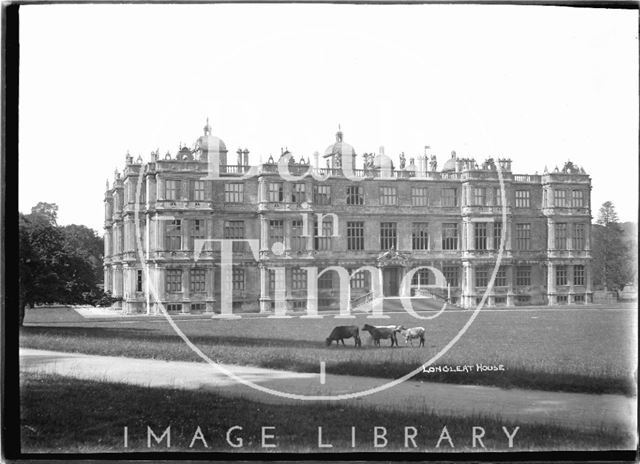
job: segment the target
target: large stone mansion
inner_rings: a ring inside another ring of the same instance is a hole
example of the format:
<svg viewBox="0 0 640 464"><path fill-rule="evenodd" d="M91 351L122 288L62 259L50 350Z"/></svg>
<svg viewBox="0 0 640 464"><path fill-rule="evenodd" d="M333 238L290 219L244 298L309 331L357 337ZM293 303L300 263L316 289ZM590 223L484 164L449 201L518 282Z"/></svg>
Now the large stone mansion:
<svg viewBox="0 0 640 464"><path fill-rule="evenodd" d="M279 159L249 166L247 149L229 154L223 141L212 135L208 122L193 148L183 147L174 155L152 152L150 162L127 155L123 174L117 172L105 195L105 289L123 300L119 304L126 313L158 313L160 301L170 312L220 312L222 275L233 292L233 311L273 311L277 288L288 309L306 309L308 284L306 267L341 266L351 271L367 265L379 269L384 297L398 296L406 272L423 265L440 269L449 284L447 289L424 291L425 286L434 283L433 274L424 268L410 278L411 295L437 295L465 308L473 308L485 293L496 261L503 228L505 232L504 254L486 305L579 304L591 301L590 206L591 181L585 171L568 161L563 168L532 175L511 174L511 159L487 159L479 165L474 159L457 157L454 151L439 170L436 155L423 154L407 161L403 153L396 164L383 153L362 155L362 163L339 129L335 140L322 155L295 160L284 150ZM338 308L338 272L330 271L316 279L318 309ZM373 273L359 272L350 279L352 307L371 298ZM256 239L260 245L253 251L248 243L233 243L233 264L230 273L221 273L220 243L208 239ZM497 167L503 173L506 222L502 220L503 207ZM286 165L292 177L282 177L278 165Z"/></svg>

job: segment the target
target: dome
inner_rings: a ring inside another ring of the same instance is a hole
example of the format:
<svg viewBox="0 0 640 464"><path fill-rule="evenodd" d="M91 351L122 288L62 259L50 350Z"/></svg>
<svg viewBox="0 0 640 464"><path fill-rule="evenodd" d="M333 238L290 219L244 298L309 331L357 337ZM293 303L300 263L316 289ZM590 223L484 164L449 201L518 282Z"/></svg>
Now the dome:
<svg viewBox="0 0 640 464"><path fill-rule="evenodd" d="M206 124L204 128L204 135L199 137L197 143L197 148L209 152L228 152L225 144L220 138L211 135L211 127L208 118Z"/></svg>
<svg viewBox="0 0 640 464"><path fill-rule="evenodd" d="M451 154L451 158L445 162L443 166L442 171L455 171L456 169L456 152L452 150Z"/></svg>
<svg viewBox="0 0 640 464"><path fill-rule="evenodd" d="M208 135L204 135L199 137L197 143L197 147L203 151L214 152L228 152L225 144L219 137Z"/></svg>
<svg viewBox="0 0 640 464"><path fill-rule="evenodd" d="M356 154L354 148L349 144L343 141L343 133L339 130L336 134L336 142L326 148L324 155L324 157L327 157L335 155L348 156L355 156Z"/></svg>

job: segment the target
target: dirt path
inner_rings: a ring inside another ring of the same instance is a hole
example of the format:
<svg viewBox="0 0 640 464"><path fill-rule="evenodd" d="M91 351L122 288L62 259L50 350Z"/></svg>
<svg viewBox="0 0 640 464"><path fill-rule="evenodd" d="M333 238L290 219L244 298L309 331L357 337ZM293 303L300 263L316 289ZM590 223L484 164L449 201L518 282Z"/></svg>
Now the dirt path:
<svg viewBox="0 0 640 464"><path fill-rule="evenodd" d="M565 425L573 428L616 427L635 433L637 400L620 395L599 395L498 388L408 381L381 392L355 399L342 400L348 404L396 410L429 411L459 416L479 415L492 417L497 416L517 424L532 423ZM21 372L46 372L79 378L157 387L210 390L220 394L246 397L255 401L275 403L300 401L273 396L240 384L207 364L197 363L113 357L58 352L20 348ZM236 374L261 385L281 391L310 395L349 393L368 389L384 384L387 380L367 377L334 375L326 375L325 383L321 385L319 374L308 374L245 366L224 365Z"/></svg>

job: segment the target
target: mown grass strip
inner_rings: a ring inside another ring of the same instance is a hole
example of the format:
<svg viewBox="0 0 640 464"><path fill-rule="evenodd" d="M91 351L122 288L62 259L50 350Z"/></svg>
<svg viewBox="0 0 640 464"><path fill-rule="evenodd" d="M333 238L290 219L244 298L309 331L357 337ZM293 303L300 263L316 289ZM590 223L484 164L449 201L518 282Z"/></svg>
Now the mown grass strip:
<svg viewBox="0 0 640 464"><path fill-rule="evenodd" d="M464 451L574 450L625 449L633 446L633 436L621 430L573 430L552 425L534 425L511 423L495 418L474 415L464 418L437 415L418 404L410 414L346 404L265 404L240 398L226 398L211 392L158 389L73 379L54 375L29 373L21 376L22 448L24 452L61 452L194 451L283 451L292 452L353 451L351 426L356 428L356 451L420 451L441 452ZM166 442L148 447L147 426L158 435L171 426L171 448L166 448ZM262 426L274 427L276 448L262 448L261 443ZM236 424L243 428L232 436L243 439L243 446L235 449L226 442L226 431ZM386 427L387 447L374 448L374 427ZM485 432L483 443L486 448L472 447L472 427L482 427ZM405 427L416 427L415 449L410 441L405 447ZM323 427L323 443L331 443L334 448L318 448L318 427ZM512 433L516 426L520 427L510 449L503 427ZM454 447L446 440L435 448L445 425ZM189 447L199 426L205 440L197 440ZM124 427L128 428L128 447L124 449Z"/></svg>

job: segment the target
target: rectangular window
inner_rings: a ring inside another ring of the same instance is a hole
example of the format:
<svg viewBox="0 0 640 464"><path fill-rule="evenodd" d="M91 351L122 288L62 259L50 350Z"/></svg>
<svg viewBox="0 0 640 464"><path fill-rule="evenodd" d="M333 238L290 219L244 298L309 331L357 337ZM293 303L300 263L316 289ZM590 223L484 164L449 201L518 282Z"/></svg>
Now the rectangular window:
<svg viewBox="0 0 640 464"><path fill-rule="evenodd" d="M268 196L269 202L279 203L284 201L283 183L279 182L270 182L268 185Z"/></svg>
<svg viewBox="0 0 640 464"><path fill-rule="evenodd" d="M412 249L417 250L429 250L429 242L428 223L412 223Z"/></svg>
<svg viewBox="0 0 640 464"><path fill-rule="evenodd" d="M178 304L172 303L174 304L167 304L167 311L171 313L177 312L181 312L182 310L182 304Z"/></svg>
<svg viewBox="0 0 640 464"><path fill-rule="evenodd" d="M566 295L558 295L556 299L557 304L567 304L568 302L568 296Z"/></svg>
<svg viewBox="0 0 640 464"><path fill-rule="evenodd" d="M381 186L379 191L380 197L380 205L388 206L392 206L397 205L397 191L396 187Z"/></svg>
<svg viewBox="0 0 640 464"><path fill-rule="evenodd" d="M573 190L572 195L572 207L576 208L580 208L584 207L584 192L581 190Z"/></svg>
<svg viewBox="0 0 640 464"><path fill-rule="evenodd" d="M494 282L494 286L497 287L506 287L507 285L507 274L506 269L502 266L501 265L496 274L496 277Z"/></svg>
<svg viewBox="0 0 640 464"><path fill-rule="evenodd" d="M347 249L359 251L360 250L364 250L364 222L360 221L354 222L347 222Z"/></svg>
<svg viewBox="0 0 640 464"><path fill-rule="evenodd" d="M556 274L555 277L556 285L559 286L564 286L568 284L567 267L567 266L562 265L564 266L557 266L555 270Z"/></svg>
<svg viewBox="0 0 640 464"><path fill-rule="evenodd" d="M584 286L585 284L585 270L584 265L575 265L573 270L574 272L574 282L573 282L575 286Z"/></svg>
<svg viewBox="0 0 640 464"><path fill-rule="evenodd" d="M274 291L276 287L276 274L275 270L268 269L268 279L269 289L270 291Z"/></svg>
<svg viewBox="0 0 640 464"><path fill-rule="evenodd" d="M364 205L364 195L362 186L347 186L347 205Z"/></svg>
<svg viewBox="0 0 640 464"><path fill-rule="evenodd" d="M574 302L577 303L584 303L584 296L586 295L575 295L574 298Z"/></svg>
<svg viewBox="0 0 640 464"><path fill-rule="evenodd" d="M566 190L562 189L558 190L554 190L554 206L557 207L562 207L566 206Z"/></svg>
<svg viewBox="0 0 640 464"><path fill-rule="evenodd" d="M243 203L244 184L240 183L227 183L224 185L225 191L225 203Z"/></svg>
<svg viewBox="0 0 640 464"><path fill-rule="evenodd" d="M518 250L530 250L531 244L531 223L520 223L516 225L516 245Z"/></svg>
<svg viewBox="0 0 640 464"><path fill-rule="evenodd" d="M420 269L413 275L412 282L412 286L424 286L432 284L432 275L430 269Z"/></svg>
<svg viewBox="0 0 640 464"><path fill-rule="evenodd" d="M502 238L502 222L497 221L493 223L493 249L495 250L499 250Z"/></svg>
<svg viewBox="0 0 640 464"><path fill-rule="evenodd" d="M488 284L490 275L489 270L485 267L479 267L475 269L475 286L478 287L486 287Z"/></svg>
<svg viewBox="0 0 640 464"><path fill-rule="evenodd" d="M292 222L291 249L294 251L306 251L307 237L303 237L304 230L303 229L303 220L294 220Z"/></svg>
<svg viewBox="0 0 640 464"><path fill-rule="evenodd" d="M205 292L206 270L201 268L194 268L189 271L190 292Z"/></svg>
<svg viewBox="0 0 640 464"><path fill-rule="evenodd" d="M168 200L177 200L179 196L179 181L175 180L166 180L165 189L165 198Z"/></svg>
<svg viewBox="0 0 640 464"><path fill-rule="evenodd" d="M240 220L234 221L224 221L224 239L245 239L245 226L244 221ZM245 242L234 242L231 249L235 252L243 252L245 249Z"/></svg>
<svg viewBox="0 0 640 464"><path fill-rule="evenodd" d="M487 223L482 222L474 223L474 240L475 250L487 250Z"/></svg>
<svg viewBox="0 0 640 464"><path fill-rule="evenodd" d="M318 226L318 221L314 221L314 238L315 249L319 251L326 251L331 250L332 239L333 231L333 221L331 217L327 218L323 218L322 229L322 236L319 235Z"/></svg>
<svg viewBox="0 0 640 464"><path fill-rule="evenodd" d="M458 250L458 223L442 223L442 250Z"/></svg>
<svg viewBox="0 0 640 464"><path fill-rule="evenodd" d="M241 291L245 291L245 272L244 268L234 266L232 273L232 289L234 290Z"/></svg>
<svg viewBox="0 0 640 464"><path fill-rule="evenodd" d="M292 191L292 202L299 204L306 202L306 187L304 183L294 183Z"/></svg>
<svg viewBox="0 0 640 464"><path fill-rule="evenodd" d="M473 206L484 206L486 203L486 189L482 187L477 187L473 189Z"/></svg>
<svg viewBox="0 0 640 464"><path fill-rule="evenodd" d="M516 271L516 286L531 286L531 266L517 266Z"/></svg>
<svg viewBox="0 0 640 464"><path fill-rule="evenodd" d="M136 291L138 292L142 292L143 290L143 271L141 270L137 270L136 283Z"/></svg>
<svg viewBox="0 0 640 464"><path fill-rule="evenodd" d="M451 287L455 287L459 286L459 267L455 265L444 265L443 268L443 274L448 283Z"/></svg>
<svg viewBox="0 0 640 464"><path fill-rule="evenodd" d="M318 289L332 289L333 287L333 271L329 271L321 275L318 279Z"/></svg>
<svg viewBox="0 0 640 464"><path fill-rule="evenodd" d="M331 189L329 185L314 185L314 197L313 202L317 205L331 205Z"/></svg>
<svg viewBox="0 0 640 464"><path fill-rule="evenodd" d="M190 312L193 313L200 313L205 311L206 309L206 304L204 303L191 303L190 308Z"/></svg>
<svg viewBox="0 0 640 464"><path fill-rule="evenodd" d="M299 290L306 289L307 287L306 273L305 270L298 268L293 268L292 271L292 288L295 290Z"/></svg>
<svg viewBox="0 0 640 464"><path fill-rule="evenodd" d="M455 188L442 188L442 207L453 207L458 206L458 202L457 189Z"/></svg>
<svg viewBox="0 0 640 464"><path fill-rule="evenodd" d="M166 269L166 291L170 293L182 292L182 269Z"/></svg>
<svg viewBox="0 0 640 464"><path fill-rule="evenodd" d="M181 239L182 237L181 220L171 220L167 225L166 237L167 239L167 249L174 251L181 250L181 246L182 244Z"/></svg>
<svg viewBox="0 0 640 464"><path fill-rule="evenodd" d="M412 199L412 206L428 206L428 187L413 187L411 191Z"/></svg>
<svg viewBox="0 0 640 464"><path fill-rule="evenodd" d="M502 198L501 189L499 188L494 188L494 206L502 206Z"/></svg>
<svg viewBox="0 0 640 464"><path fill-rule="evenodd" d="M195 201L203 201L205 198L205 181L197 180L193 180L191 186L191 191L192 195L191 199Z"/></svg>
<svg viewBox="0 0 640 464"><path fill-rule="evenodd" d="M573 224L573 237L572 244L574 250L585 250L585 224Z"/></svg>
<svg viewBox="0 0 640 464"><path fill-rule="evenodd" d="M563 250L567 249L567 223L556 223L555 226L555 249L559 250Z"/></svg>
<svg viewBox="0 0 640 464"><path fill-rule="evenodd" d="M367 278L366 280L367 275L366 271L362 271L357 273L352 276L350 281L350 285L352 289L362 289L367 287ZM350 273L354 270L351 270L350 272Z"/></svg>
<svg viewBox="0 0 640 464"><path fill-rule="evenodd" d="M196 240L203 240L205 237L204 224L204 220L200 219L195 219L192 223L192 227L189 246L191 250L196 250Z"/></svg>
<svg viewBox="0 0 640 464"><path fill-rule="evenodd" d="M394 222L384 222L380 224L380 246L382 250L397 249L397 224Z"/></svg>
<svg viewBox="0 0 640 464"><path fill-rule="evenodd" d="M516 208L529 208L530 206L530 191L528 190L516 190L515 192Z"/></svg>
<svg viewBox="0 0 640 464"><path fill-rule="evenodd" d="M269 220L269 246L270 250L275 243L280 243L284 245L284 231L283 220Z"/></svg>

